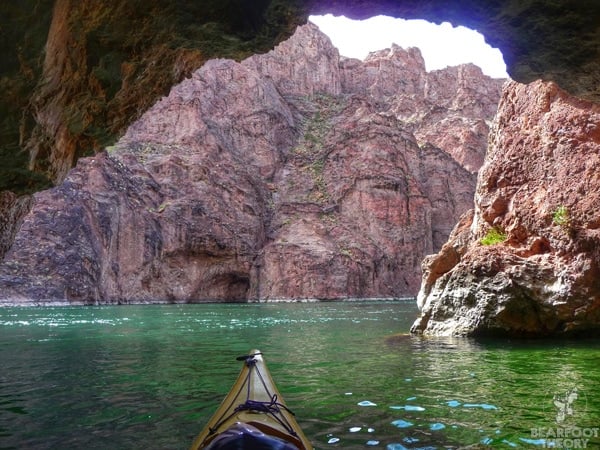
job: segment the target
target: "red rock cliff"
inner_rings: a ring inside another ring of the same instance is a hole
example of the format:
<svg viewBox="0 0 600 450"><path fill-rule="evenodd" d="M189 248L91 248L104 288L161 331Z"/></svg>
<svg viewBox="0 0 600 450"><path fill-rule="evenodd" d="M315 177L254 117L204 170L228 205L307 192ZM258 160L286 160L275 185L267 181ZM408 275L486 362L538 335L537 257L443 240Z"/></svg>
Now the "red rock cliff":
<svg viewBox="0 0 600 450"><path fill-rule="evenodd" d="M482 130L470 122L487 123L493 116L493 91L499 95L500 81L490 79L469 67L427 74L418 51L395 48L371 56L366 62L342 60L327 38L312 25L301 27L293 38L266 55L251 57L240 63L229 60L211 60L178 85L134 123L116 145L92 158L82 158L60 186L35 194L34 202L0 267L3 302L59 302L239 301L290 298L396 297L416 294L420 278L419 265L423 256L439 249L461 214L472 205L475 176L456 160L454 142L443 150L425 141L430 125L419 125L418 119L435 111L437 118L466 116L453 122L457 145L479 139ZM488 84L481 98L475 97L467 79ZM418 140L411 130L424 136Z"/></svg>
<svg viewBox="0 0 600 450"><path fill-rule="evenodd" d="M498 334L529 336L564 334L597 334L600 327L600 182L600 106L569 96L554 83L538 81L526 86L512 81L505 87L491 136L491 142L486 161L479 174L474 211L464 217L440 252L427 258L423 264L424 276L419 298L422 314L413 327L413 332L429 334L479 335ZM496 230L496 238L490 240L491 230Z"/></svg>

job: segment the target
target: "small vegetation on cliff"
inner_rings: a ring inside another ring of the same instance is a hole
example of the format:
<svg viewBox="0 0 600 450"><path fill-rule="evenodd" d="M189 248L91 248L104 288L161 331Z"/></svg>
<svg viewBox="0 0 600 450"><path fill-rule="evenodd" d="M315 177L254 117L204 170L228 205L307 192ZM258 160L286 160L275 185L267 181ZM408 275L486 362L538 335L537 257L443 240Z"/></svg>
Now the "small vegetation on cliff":
<svg viewBox="0 0 600 450"><path fill-rule="evenodd" d="M148 211L152 213L161 213L166 209L169 204L168 202L164 202L155 209L156 208L149 208Z"/></svg>
<svg viewBox="0 0 600 450"><path fill-rule="evenodd" d="M351 249L347 248L343 248L339 250L341 255L349 258L353 258L353 254Z"/></svg>
<svg viewBox="0 0 600 450"><path fill-rule="evenodd" d="M570 218L569 213L567 207L563 205L560 205L554 210L552 220L553 224L557 225L563 228L569 228L570 224Z"/></svg>
<svg viewBox="0 0 600 450"><path fill-rule="evenodd" d="M491 228L486 234L480 241L481 244L486 246L498 244L503 242L507 240L507 235L501 230L497 228Z"/></svg>
<svg viewBox="0 0 600 450"><path fill-rule="evenodd" d="M332 119L346 106L346 99L339 97L321 93L303 98L306 109L306 116L301 124L303 132L297 146L292 150L292 154L304 172L309 175L313 185L311 191L305 200L322 204L330 200L326 181L324 177L324 169L327 162L327 150L325 146L326 138L332 128Z"/></svg>
<svg viewBox="0 0 600 450"><path fill-rule="evenodd" d="M338 222L338 216L332 211L328 211L330 212L324 212L319 215L320 220L326 224L326 225L330 225L332 226L337 224Z"/></svg>

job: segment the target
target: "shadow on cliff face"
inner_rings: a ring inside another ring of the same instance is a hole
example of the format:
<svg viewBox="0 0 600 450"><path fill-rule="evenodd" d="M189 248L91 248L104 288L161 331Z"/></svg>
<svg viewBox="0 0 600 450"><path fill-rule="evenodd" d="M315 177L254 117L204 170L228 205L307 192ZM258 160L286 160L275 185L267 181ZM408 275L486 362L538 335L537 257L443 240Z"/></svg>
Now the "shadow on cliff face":
<svg viewBox="0 0 600 450"><path fill-rule="evenodd" d="M170 88L212 57L228 57L238 59L269 50L274 42L289 36L306 17L297 4L263 0L249 3L241 1L168 2L163 0L133 1L88 4L63 0L28 0L2 7L0 49L4 62L0 70L0 81L4 94L0 102L0 112L3 118L0 128L0 190L10 190L18 194L36 191L62 180L80 157L93 155L121 135L127 126Z"/></svg>

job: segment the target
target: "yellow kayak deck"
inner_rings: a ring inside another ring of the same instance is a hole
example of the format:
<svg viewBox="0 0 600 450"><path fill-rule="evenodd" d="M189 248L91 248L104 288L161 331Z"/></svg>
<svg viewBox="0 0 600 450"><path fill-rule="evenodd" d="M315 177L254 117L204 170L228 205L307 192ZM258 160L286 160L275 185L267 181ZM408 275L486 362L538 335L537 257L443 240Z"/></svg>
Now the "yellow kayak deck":
<svg viewBox="0 0 600 450"><path fill-rule="evenodd" d="M288 409L267 368L261 353L253 349L249 354L236 358L244 363L242 370L232 388L203 430L195 440L191 448L193 450L206 449L210 447L219 449L217 437L239 433L241 428L252 430L250 434L263 435L284 441L300 450L312 450L313 448L296 421L292 412Z"/></svg>

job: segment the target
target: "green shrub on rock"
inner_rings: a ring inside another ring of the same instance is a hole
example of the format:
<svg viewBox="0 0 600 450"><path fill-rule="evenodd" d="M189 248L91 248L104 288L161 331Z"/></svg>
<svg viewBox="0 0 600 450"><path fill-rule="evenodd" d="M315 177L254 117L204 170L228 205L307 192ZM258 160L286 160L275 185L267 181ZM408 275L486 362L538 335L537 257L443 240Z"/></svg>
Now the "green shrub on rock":
<svg viewBox="0 0 600 450"><path fill-rule="evenodd" d="M560 226L564 228L568 228L570 224L570 220L569 213L567 207L563 205L559 205L553 213L553 218L552 220L553 224Z"/></svg>
<svg viewBox="0 0 600 450"><path fill-rule="evenodd" d="M486 246L493 245L506 241L507 235L503 232L497 228L491 228L486 234L480 241L481 244Z"/></svg>

